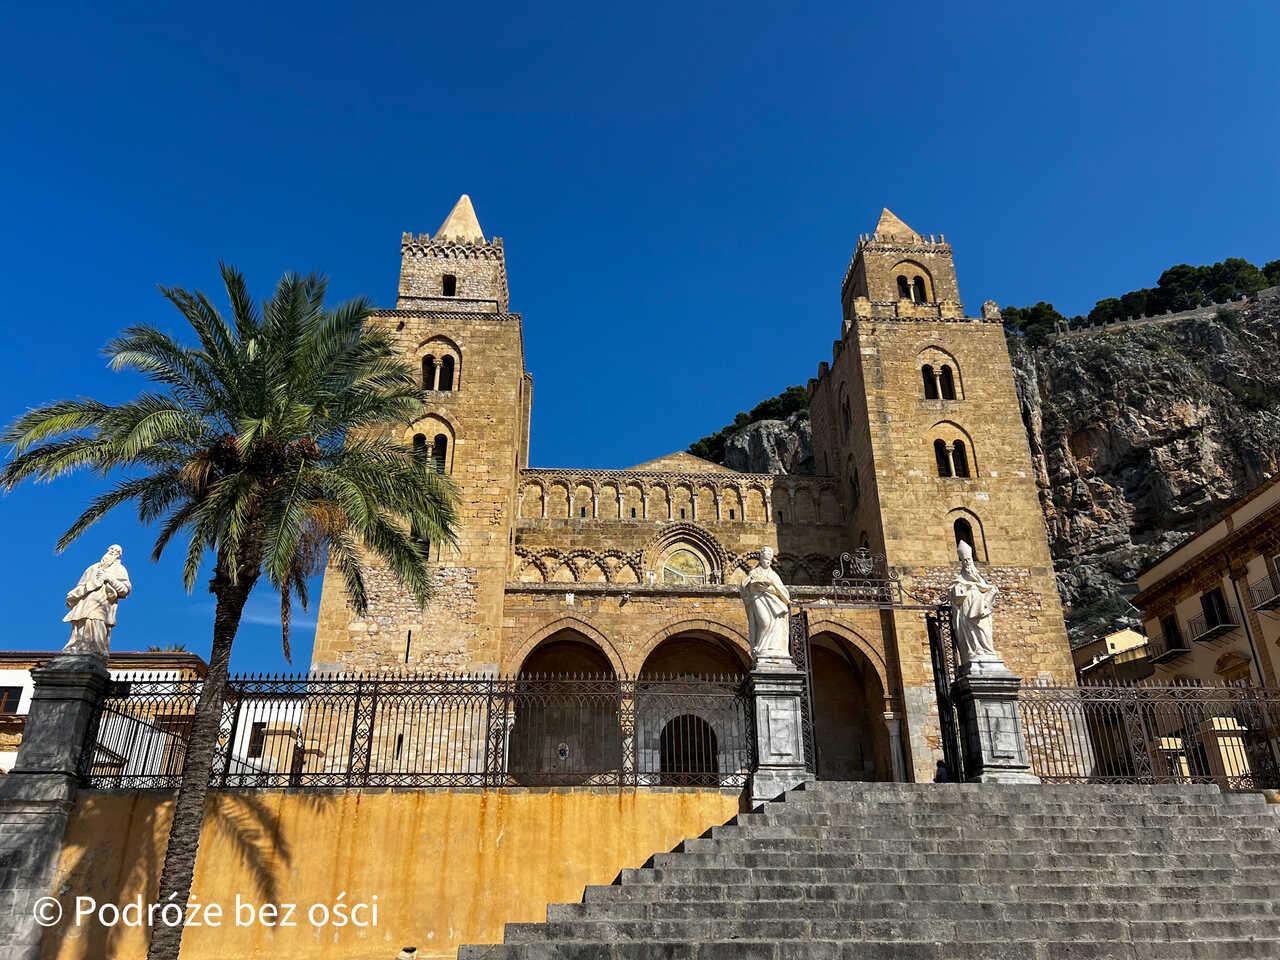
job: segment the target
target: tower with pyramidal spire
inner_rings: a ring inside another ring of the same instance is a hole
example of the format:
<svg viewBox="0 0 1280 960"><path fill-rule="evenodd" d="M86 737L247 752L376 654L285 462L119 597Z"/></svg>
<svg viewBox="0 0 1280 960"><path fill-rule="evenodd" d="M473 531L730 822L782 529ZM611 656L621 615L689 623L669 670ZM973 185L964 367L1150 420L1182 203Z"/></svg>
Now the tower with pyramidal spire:
<svg viewBox="0 0 1280 960"><path fill-rule="evenodd" d="M457 546L429 545L435 565L435 600L422 612L388 570L374 566L369 577L370 616L353 618L340 576L325 576L311 667L323 670L496 670L500 657L503 598L510 556L518 472L527 465L533 376L525 372L520 314L511 313L502 238L486 239L469 197L463 194L434 235L403 233L396 309L376 311L368 322L387 328L420 373L430 399L414 424L391 426L407 444L429 447L440 470L451 475L459 490L460 511Z"/></svg>

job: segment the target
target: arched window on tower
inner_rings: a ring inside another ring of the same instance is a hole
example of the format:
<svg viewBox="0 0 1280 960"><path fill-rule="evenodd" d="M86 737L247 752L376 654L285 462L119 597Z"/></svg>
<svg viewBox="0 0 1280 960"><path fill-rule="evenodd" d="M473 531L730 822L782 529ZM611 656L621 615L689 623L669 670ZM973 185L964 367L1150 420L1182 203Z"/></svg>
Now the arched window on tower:
<svg viewBox="0 0 1280 960"><path fill-rule="evenodd" d="M425 390L435 390L436 366L436 359L433 355L429 354L423 357L421 365L422 369L422 383Z"/></svg>
<svg viewBox="0 0 1280 960"><path fill-rule="evenodd" d="M455 366L455 361L453 357L446 355L441 358L440 365L437 389L441 391L452 391L454 378Z"/></svg>
<svg viewBox="0 0 1280 960"><path fill-rule="evenodd" d="M453 297L456 295L457 281L456 275L450 274L444 274L442 280L442 292L444 297Z"/></svg>
<svg viewBox="0 0 1280 960"><path fill-rule="evenodd" d="M956 519L953 524L955 540L958 547L961 542L967 543L974 554L975 560L978 556L976 544L972 527L968 520L962 517Z"/></svg>
<svg viewBox="0 0 1280 960"><path fill-rule="evenodd" d="M413 539L423 545L424 549L429 557L430 551L430 542L422 535L421 531L416 523L412 523L410 532ZM415 434L412 443L415 454L421 456L425 456L427 448L426 437L422 434Z"/></svg>
<svg viewBox="0 0 1280 960"><path fill-rule="evenodd" d="M970 476L970 471L968 459L964 441L958 439L954 441L952 449L952 458L954 465L954 472L956 477L967 478Z"/></svg>
<svg viewBox="0 0 1280 960"><path fill-rule="evenodd" d="M851 506L855 508L859 505L861 496L859 475L855 466L850 475L850 480Z"/></svg>
<svg viewBox="0 0 1280 960"><path fill-rule="evenodd" d="M941 366L939 377L939 383L942 400L952 400L956 399L956 395L954 378L952 370L949 365L945 364Z"/></svg>
<svg viewBox="0 0 1280 960"><path fill-rule="evenodd" d="M842 420L844 433L847 435L851 425L851 408L847 398L843 401L842 408Z"/></svg>
<svg viewBox="0 0 1280 960"><path fill-rule="evenodd" d="M950 460L948 453L946 442L941 439L936 439L933 444L934 448L937 469L939 477L951 477L952 473Z"/></svg>
<svg viewBox="0 0 1280 960"><path fill-rule="evenodd" d="M924 389L924 399L938 399L938 382L935 378L935 372L932 365L925 364L921 371Z"/></svg>
<svg viewBox="0 0 1280 960"><path fill-rule="evenodd" d="M918 275L912 280L912 300L918 303L923 303L927 299L924 281L922 277Z"/></svg>
<svg viewBox="0 0 1280 960"><path fill-rule="evenodd" d="M448 438L443 434L437 434L432 445L432 452L433 466L436 471L445 474L448 461Z"/></svg>
<svg viewBox="0 0 1280 960"><path fill-rule="evenodd" d="M897 280L899 299L911 299L911 287L907 277L903 275L898 275Z"/></svg>

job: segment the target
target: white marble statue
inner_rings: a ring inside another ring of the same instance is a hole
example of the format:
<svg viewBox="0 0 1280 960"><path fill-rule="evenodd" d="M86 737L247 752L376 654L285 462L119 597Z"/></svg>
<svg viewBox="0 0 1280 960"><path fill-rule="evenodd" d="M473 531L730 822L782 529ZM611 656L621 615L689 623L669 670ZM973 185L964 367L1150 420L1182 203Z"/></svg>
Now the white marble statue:
<svg viewBox="0 0 1280 960"><path fill-rule="evenodd" d="M63 620L72 624L71 638L61 652L69 654L108 656L111 629L116 623L117 603L131 592L131 584L127 571L121 561L122 549L119 545L111 545L100 561L87 568L77 584L66 596L66 604L69 610Z"/></svg>
<svg viewBox="0 0 1280 960"><path fill-rule="evenodd" d="M947 591L952 607L952 619L953 635L962 665L972 671L981 672L986 664L1003 668L1003 660L993 647L992 606L999 588L983 579L973 558L973 550L967 542L961 541L958 546L960 569Z"/></svg>
<svg viewBox="0 0 1280 960"><path fill-rule="evenodd" d="M790 599L789 592L772 566L774 553L771 547L763 547L758 565L751 570L739 590L745 606L749 625L750 642L754 657L753 667L794 668L789 651L789 627Z"/></svg>

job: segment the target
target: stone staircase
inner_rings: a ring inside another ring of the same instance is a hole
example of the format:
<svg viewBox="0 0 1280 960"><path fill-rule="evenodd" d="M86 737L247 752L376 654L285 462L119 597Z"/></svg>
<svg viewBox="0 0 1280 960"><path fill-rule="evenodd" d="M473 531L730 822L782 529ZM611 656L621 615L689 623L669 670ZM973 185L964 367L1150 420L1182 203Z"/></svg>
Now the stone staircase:
<svg viewBox="0 0 1280 960"><path fill-rule="evenodd" d="M581 903L549 905L546 923L507 923L503 945L462 947L458 960L788 960L794 958L861 960L1004 960L1280 958L1280 817L1259 794L1223 795L1215 786L1013 786L958 784L862 784L826 782L806 785L619 875L611 886L587 886Z"/></svg>

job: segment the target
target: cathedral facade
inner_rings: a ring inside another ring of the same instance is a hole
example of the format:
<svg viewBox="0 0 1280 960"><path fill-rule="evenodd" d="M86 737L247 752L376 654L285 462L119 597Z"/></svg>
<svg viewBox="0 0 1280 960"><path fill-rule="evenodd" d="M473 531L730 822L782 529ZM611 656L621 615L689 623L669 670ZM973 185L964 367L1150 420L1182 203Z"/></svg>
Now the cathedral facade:
<svg viewBox="0 0 1280 960"><path fill-rule="evenodd" d="M431 545L437 594L424 612L386 569L369 572L370 609L360 618L348 606L340 576L325 576L311 666L318 671L424 671L466 673L739 674L750 666L747 621L737 587L768 545L795 604L807 608L818 773L834 779L930 778L940 755L936 700L923 605L941 600L955 569L957 542L968 541L985 576L1001 588L995 611L995 640L1011 669L1028 679L1073 680L1073 667L1002 324L992 303L977 317L964 316L949 243L916 233L886 209L872 233L860 237L842 284L840 335L809 385L816 476L742 474L682 452L618 470L529 467L533 380L524 363L521 314L510 312L503 240L485 238L468 197L463 196L435 235L403 235L397 308L377 311L367 321L388 328L421 375L430 398L418 422L396 428L405 443L426 446L460 491L457 547ZM830 584L841 554L861 546L883 557L914 606L832 603Z"/></svg>

